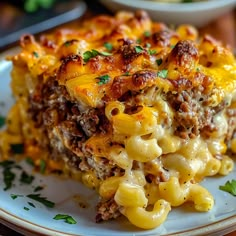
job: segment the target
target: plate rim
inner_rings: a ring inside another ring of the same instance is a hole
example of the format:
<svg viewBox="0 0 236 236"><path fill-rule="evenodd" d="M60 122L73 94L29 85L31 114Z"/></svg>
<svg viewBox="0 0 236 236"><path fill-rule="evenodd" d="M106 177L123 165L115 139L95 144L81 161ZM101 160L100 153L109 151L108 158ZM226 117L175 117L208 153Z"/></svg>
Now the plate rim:
<svg viewBox="0 0 236 236"><path fill-rule="evenodd" d="M188 11L189 12L208 11L212 9L216 9L227 6L234 5L236 6L236 1L234 0L220 0L201 2L185 3L187 4L181 3L169 3L157 2L149 0L135 0L137 1L129 0L109 0L110 3L114 3L126 6L127 7L134 7L138 9L142 8L145 4L145 9L148 10L156 11L161 12L159 11L168 12L177 12L179 13ZM107 0L99 0L104 4L108 3Z"/></svg>
<svg viewBox="0 0 236 236"><path fill-rule="evenodd" d="M53 232L54 235L61 236L73 236L76 234L68 233L67 233L37 224L13 214L1 208L0 209L0 223L4 224L4 225L8 226L10 225L15 230L20 233L38 233L40 229L40 234L46 235L50 236ZM214 234L214 236L218 235L222 235L222 233L226 234L234 231L236 226L236 215L232 215L234 216L229 216L223 219L194 228L175 233L161 234L163 236L189 236L189 232L193 236L202 235L202 234L207 232L207 235L209 236ZM75 235L83 235L79 233ZM156 232L155 234L151 234L157 236ZM97 234L92 234L95 235ZM131 234L134 235L136 234Z"/></svg>

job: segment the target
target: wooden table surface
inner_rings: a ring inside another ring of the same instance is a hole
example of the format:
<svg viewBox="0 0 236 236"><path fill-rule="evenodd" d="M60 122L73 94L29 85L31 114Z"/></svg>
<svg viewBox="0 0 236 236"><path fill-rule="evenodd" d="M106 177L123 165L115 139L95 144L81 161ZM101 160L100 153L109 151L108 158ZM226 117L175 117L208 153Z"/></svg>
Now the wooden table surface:
<svg viewBox="0 0 236 236"><path fill-rule="evenodd" d="M216 38L216 39L220 40L226 45L227 45L233 49L236 54L235 48L236 50L236 9L233 10L223 15L213 22L212 22L199 30L200 34L206 34L204 33L210 34ZM94 14L107 12L107 10L101 6L101 5L93 1L86 1L88 6L89 14L95 15ZM0 225L0 236L20 236L22 235L5 226L1 224ZM235 231L231 233L227 234L227 236L236 236L236 225L235 227Z"/></svg>

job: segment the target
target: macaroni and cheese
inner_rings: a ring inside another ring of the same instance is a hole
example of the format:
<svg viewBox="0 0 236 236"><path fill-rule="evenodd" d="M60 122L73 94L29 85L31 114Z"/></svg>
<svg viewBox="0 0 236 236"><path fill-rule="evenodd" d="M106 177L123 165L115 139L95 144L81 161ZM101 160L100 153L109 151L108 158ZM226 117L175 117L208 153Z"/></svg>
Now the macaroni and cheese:
<svg viewBox="0 0 236 236"><path fill-rule="evenodd" d="M61 29L49 35L41 36L38 41L31 35L23 35L20 42L22 49L20 53L10 58L13 64L11 87L16 100L7 117L7 128L1 135L1 156L6 159L12 154L11 144L23 144L25 155L33 159L37 167L42 159L47 163L47 172L58 170L79 179L87 186L96 190L101 198L97 208L96 222L107 220L123 215L133 224L141 228L148 229L157 227L165 221L172 207L177 207L187 202L191 202L197 211L210 211L214 205L214 197L200 183L206 176L225 175L232 171L234 164L228 153L236 151L236 95L236 62L232 53L219 42L207 35L199 39L197 30L189 25L182 25L174 30L161 23L153 22L145 12L139 11L135 13L119 12L114 16L100 15L86 21L75 29Z"/></svg>

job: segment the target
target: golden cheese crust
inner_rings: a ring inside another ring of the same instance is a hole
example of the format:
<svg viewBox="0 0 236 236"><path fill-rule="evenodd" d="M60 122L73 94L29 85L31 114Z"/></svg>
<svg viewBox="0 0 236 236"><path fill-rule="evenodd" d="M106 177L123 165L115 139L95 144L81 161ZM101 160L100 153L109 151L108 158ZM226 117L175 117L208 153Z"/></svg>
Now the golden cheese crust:
<svg viewBox="0 0 236 236"><path fill-rule="evenodd" d="M232 53L219 42L208 36L199 39L196 29L189 25L183 25L174 30L169 28L164 23L153 22L145 12L139 11L135 13L120 12L113 16L100 15L88 20L76 28L59 30L49 35L41 36L38 42L32 35L23 35L20 43L23 51L9 59L13 61L12 80L12 89L17 101L8 116L9 123L6 131L1 134L2 140L1 154L5 157L9 156L11 143L23 143L26 155L32 157L37 166L42 159L46 161L48 170L59 170L76 173L87 186L97 189L102 201L97 206L96 222L117 217L121 214L125 215L132 224L145 229L157 227L165 221L172 206L178 206L188 201L192 201L197 211L208 211L214 206L214 200L210 193L198 184L204 177L219 174L226 175L234 168L234 161L227 155L227 150L236 151L236 107L235 98L236 76L236 62ZM152 206L152 212L145 209ZM17 115L18 119L11 119Z"/></svg>

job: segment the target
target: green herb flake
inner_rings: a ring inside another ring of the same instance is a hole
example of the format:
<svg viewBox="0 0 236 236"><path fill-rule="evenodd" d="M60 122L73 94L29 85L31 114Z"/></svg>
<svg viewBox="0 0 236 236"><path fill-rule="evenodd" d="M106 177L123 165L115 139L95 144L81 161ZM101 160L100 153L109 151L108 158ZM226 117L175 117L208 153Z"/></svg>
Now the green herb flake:
<svg viewBox="0 0 236 236"><path fill-rule="evenodd" d="M20 143L18 144L12 144L10 145L12 153L15 154L23 154L24 152L24 144Z"/></svg>
<svg viewBox="0 0 236 236"><path fill-rule="evenodd" d="M34 179L34 176L28 174L24 171L22 171L20 178L20 182L23 183L27 184L31 184Z"/></svg>
<svg viewBox="0 0 236 236"><path fill-rule="evenodd" d="M100 54L99 53L97 50L93 49L91 51L94 57Z"/></svg>
<svg viewBox="0 0 236 236"><path fill-rule="evenodd" d="M153 55L157 53L158 52L154 49L150 49L149 51L148 49L148 53L151 55Z"/></svg>
<svg viewBox="0 0 236 236"><path fill-rule="evenodd" d="M135 51L136 53L140 53L143 52L144 49L140 46L135 46Z"/></svg>
<svg viewBox="0 0 236 236"><path fill-rule="evenodd" d="M196 71L196 72L200 72L200 70L197 66Z"/></svg>
<svg viewBox="0 0 236 236"><path fill-rule="evenodd" d="M112 51L113 47L113 45L111 43L107 42L106 43L105 41L104 46L108 51Z"/></svg>
<svg viewBox="0 0 236 236"><path fill-rule="evenodd" d="M236 180L232 179L234 180L228 181L224 184L226 185L220 186L219 185L219 189L223 191L225 191L229 193L234 196L236 196Z"/></svg>
<svg viewBox="0 0 236 236"><path fill-rule="evenodd" d="M40 191L44 189L42 186L37 186L36 188L35 186L34 192L36 192Z"/></svg>
<svg viewBox="0 0 236 236"><path fill-rule="evenodd" d="M126 73L122 74L122 76L129 76L131 74L128 72L124 72Z"/></svg>
<svg viewBox="0 0 236 236"><path fill-rule="evenodd" d="M32 202L28 202L28 203L31 207L36 208L36 207Z"/></svg>
<svg viewBox="0 0 236 236"><path fill-rule="evenodd" d="M62 214L58 214L52 219L59 220L64 220L65 223L72 224L76 224L77 223L75 219L73 219L73 217L68 215Z"/></svg>
<svg viewBox="0 0 236 236"><path fill-rule="evenodd" d="M39 8L47 9L51 8L55 2L55 0L26 0L22 1L24 9L26 12L33 13L39 10L42 10Z"/></svg>
<svg viewBox="0 0 236 236"><path fill-rule="evenodd" d="M11 167L14 167L12 168L20 169L21 171L22 167L19 165L15 165Z"/></svg>
<svg viewBox="0 0 236 236"><path fill-rule="evenodd" d="M31 210L27 207L22 208L27 211Z"/></svg>
<svg viewBox="0 0 236 236"><path fill-rule="evenodd" d="M41 203L47 207L52 208L55 206L55 203L48 200L44 197L40 197L42 196L39 194L30 194L26 196L31 199L32 199Z"/></svg>
<svg viewBox="0 0 236 236"><path fill-rule="evenodd" d="M145 37L150 37L151 36L151 32L149 31L145 31L144 34Z"/></svg>
<svg viewBox="0 0 236 236"><path fill-rule="evenodd" d="M83 59L86 63L87 62L92 58L98 56L96 55L109 56L113 55L109 52L99 52L96 50L92 49L91 51L87 51L83 53Z"/></svg>
<svg viewBox="0 0 236 236"><path fill-rule="evenodd" d="M149 48L151 47L151 44L150 43L146 43L146 47Z"/></svg>
<svg viewBox="0 0 236 236"><path fill-rule="evenodd" d="M97 78L99 80L98 83L100 85L102 85L108 83L108 82L110 79L109 75L104 75Z"/></svg>
<svg viewBox="0 0 236 236"><path fill-rule="evenodd" d="M157 59L156 62L159 67L162 63L164 61L161 59Z"/></svg>
<svg viewBox="0 0 236 236"><path fill-rule="evenodd" d="M93 51L87 51L83 53L83 59L86 63L87 62L92 58L98 55L98 52L95 50L91 50Z"/></svg>
<svg viewBox="0 0 236 236"><path fill-rule="evenodd" d="M14 167L12 166L16 163L15 162L10 160L7 160L0 162L0 166L4 168L5 168Z"/></svg>
<svg viewBox="0 0 236 236"><path fill-rule="evenodd" d="M164 69L165 70L161 70L157 72L157 76L162 78L166 78L168 73L168 70Z"/></svg>
<svg viewBox="0 0 236 236"><path fill-rule="evenodd" d="M87 51L83 53L83 60L86 62L88 62L90 58L94 57L93 56L92 52L88 51Z"/></svg>
<svg viewBox="0 0 236 236"><path fill-rule="evenodd" d="M170 45L170 47L172 50L175 46L176 45Z"/></svg>
<svg viewBox="0 0 236 236"><path fill-rule="evenodd" d="M40 160L40 173L44 174L46 169L46 161L44 160Z"/></svg>
<svg viewBox="0 0 236 236"><path fill-rule="evenodd" d="M13 194L11 194L11 198L14 200L19 197L23 197L23 195Z"/></svg>
<svg viewBox="0 0 236 236"><path fill-rule="evenodd" d="M69 47L71 44L71 42L69 41L65 42L64 45L65 47Z"/></svg>
<svg viewBox="0 0 236 236"><path fill-rule="evenodd" d="M15 172L14 174L11 170L11 168L16 167L18 166L15 166L15 162L10 160L7 160L5 161L0 162L0 167L4 168L3 169L3 180L5 185L4 190L5 191L11 188L14 180L15 178Z"/></svg>
<svg viewBox="0 0 236 236"><path fill-rule="evenodd" d="M15 179L15 175L11 170L10 168L5 168L3 172L4 181L5 185L4 191L5 191L11 188L14 180Z"/></svg>
<svg viewBox="0 0 236 236"><path fill-rule="evenodd" d="M136 40L137 45L138 44L141 44L142 40L140 38Z"/></svg>
<svg viewBox="0 0 236 236"><path fill-rule="evenodd" d="M33 55L35 58L39 58L39 54L35 51L33 51Z"/></svg>
<svg viewBox="0 0 236 236"><path fill-rule="evenodd" d="M113 54L109 52L99 52L99 55L106 56L111 56Z"/></svg>
<svg viewBox="0 0 236 236"><path fill-rule="evenodd" d="M34 166L34 162L32 158L31 157L27 157L25 160L27 164L32 165L30 166Z"/></svg>
<svg viewBox="0 0 236 236"><path fill-rule="evenodd" d="M4 126L6 121L6 118L0 115L0 128Z"/></svg>

